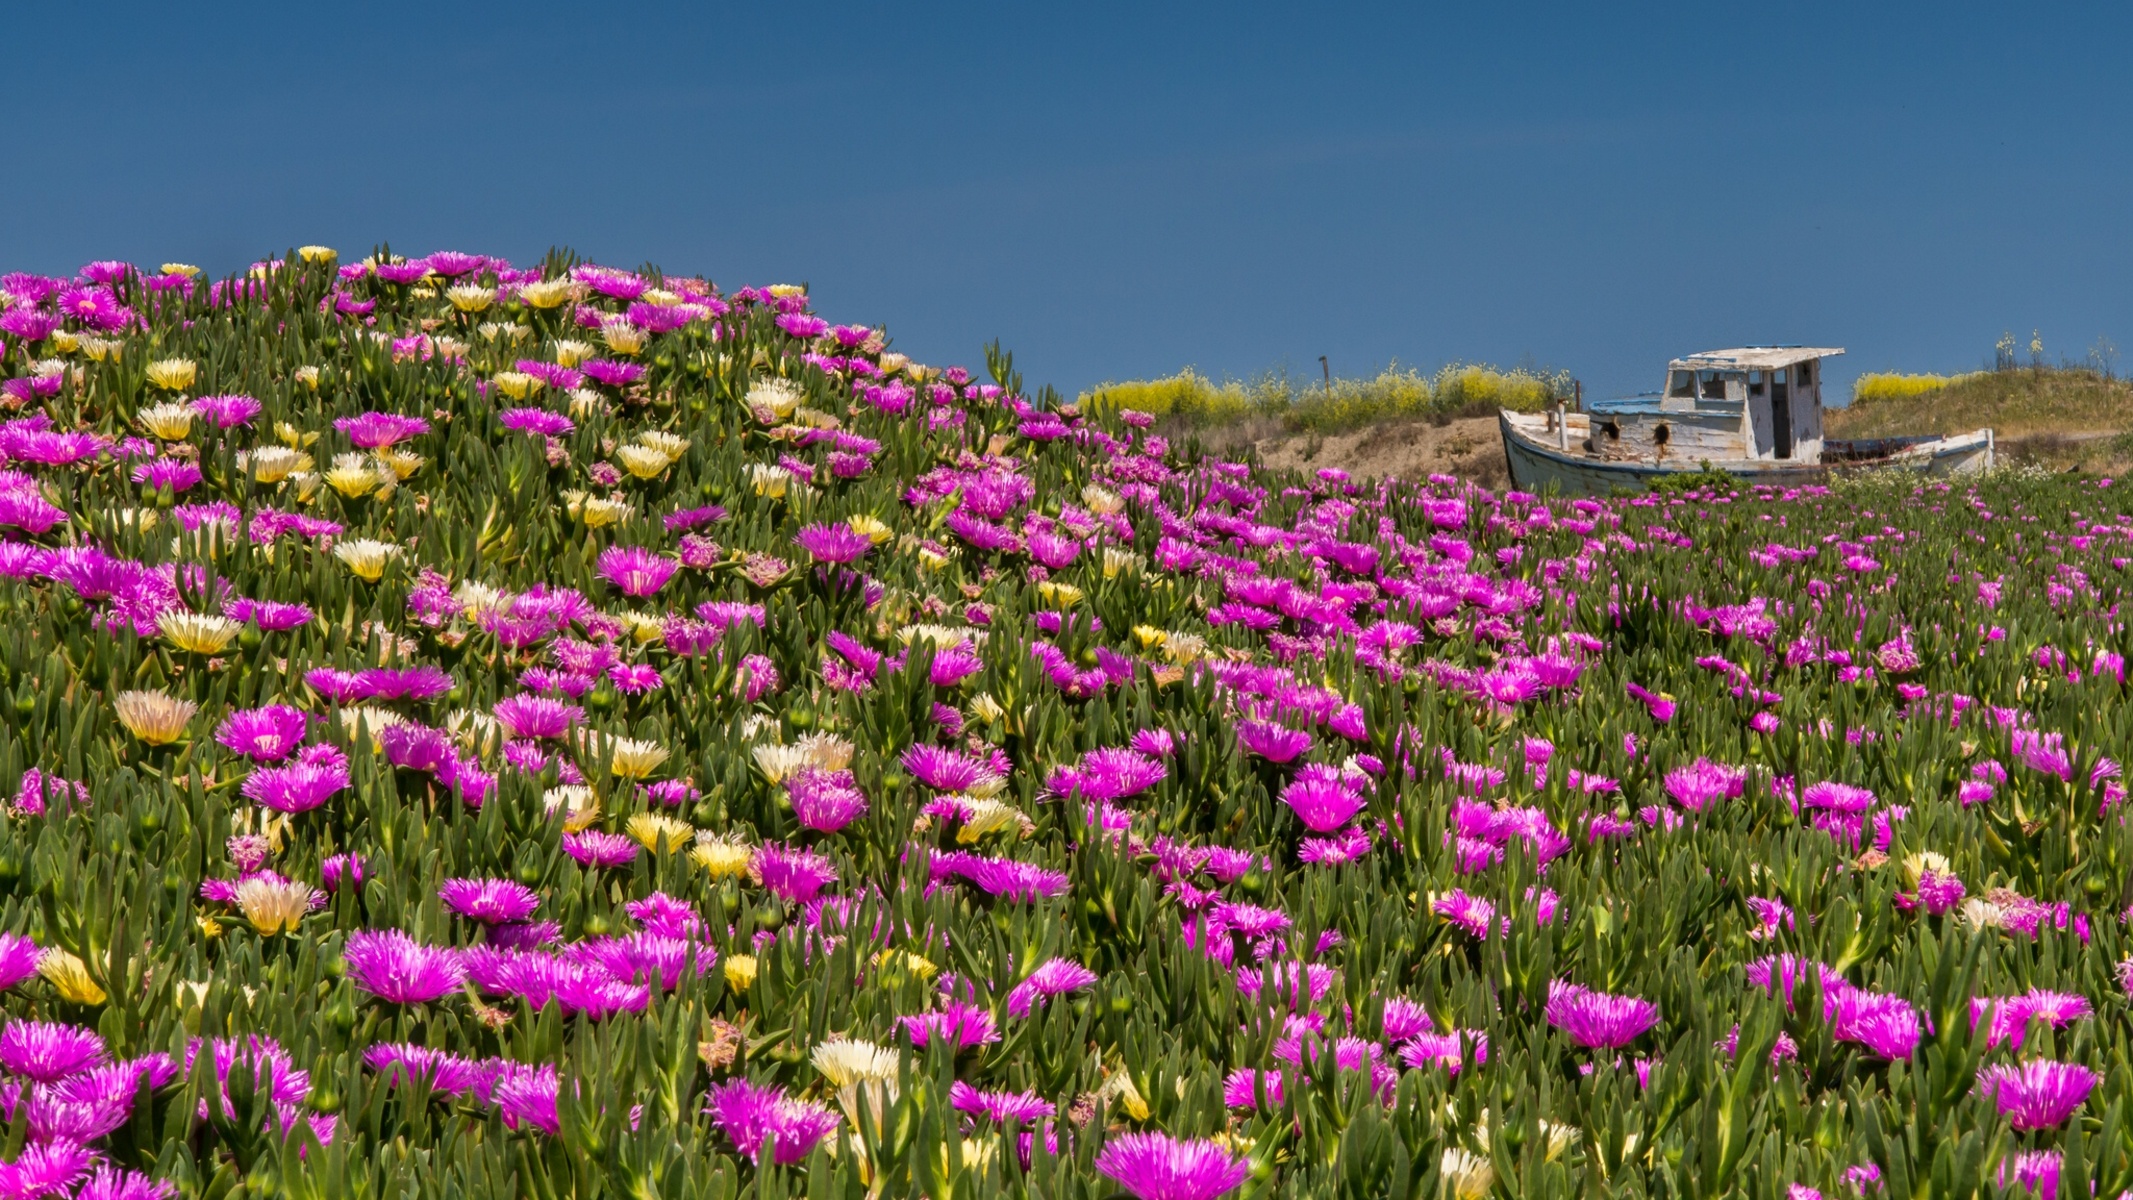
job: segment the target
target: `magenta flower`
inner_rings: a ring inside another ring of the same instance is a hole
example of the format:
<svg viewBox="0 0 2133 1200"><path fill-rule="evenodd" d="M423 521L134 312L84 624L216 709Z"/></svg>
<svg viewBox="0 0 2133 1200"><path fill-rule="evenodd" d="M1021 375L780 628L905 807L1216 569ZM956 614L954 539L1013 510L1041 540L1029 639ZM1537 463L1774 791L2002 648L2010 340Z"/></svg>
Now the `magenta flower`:
<svg viewBox="0 0 2133 1200"><path fill-rule="evenodd" d="M1212 1200L1240 1186L1250 1176L1250 1163L1211 1140L1182 1140L1160 1132L1134 1132L1110 1137L1095 1162L1096 1169L1139 1200Z"/></svg>
<svg viewBox="0 0 2133 1200"><path fill-rule="evenodd" d="M535 436L556 437L573 432L576 426L569 416L534 407L520 407L502 410L498 415L499 422L508 430Z"/></svg>
<svg viewBox="0 0 2133 1200"><path fill-rule="evenodd" d="M818 1143L835 1131L841 1119L834 1111L814 1103L787 1097L779 1088L735 1078L710 1090L704 1109L744 1156L755 1163L767 1143L775 1163L791 1166L806 1159Z"/></svg>
<svg viewBox="0 0 2133 1200"><path fill-rule="evenodd" d="M1995 1099L2000 1112L2008 1118L2013 1129L2023 1131L2055 1128L2063 1123L2080 1107L2101 1077L2085 1066L2040 1059L2013 1065L1993 1065L1980 1072L1978 1092Z"/></svg>
<svg viewBox="0 0 2133 1200"><path fill-rule="evenodd" d="M439 668L427 664L404 668L370 668L358 673L358 685L363 695L376 700L403 700L427 701L450 692L455 684L452 678Z"/></svg>
<svg viewBox="0 0 2133 1200"><path fill-rule="evenodd" d="M1044 869L1033 864L1005 858L990 858L959 851L934 853L929 864L930 872L935 881L953 877L965 879L992 896L1020 902L1064 895L1071 884L1067 872Z"/></svg>
<svg viewBox="0 0 2133 1200"><path fill-rule="evenodd" d="M1866 788L1830 781L1812 784L1802 792L1800 798L1800 807L1844 814L1859 814L1872 807L1876 800L1874 793Z"/></svg>
<svg viewBox="0 0 2133 1200"><path fill-rule="evenodd" d="M1563 981L1556 981L1550 984L1549 996L1544 1012L1549 1024L1565 1031L1576 1043L1589 1048L1620 1048L1628 1045L1657 1023L1659 1015L1656 1006L1644 999L1606 994Z"/></svg>
<svg viewBox="0 0 2133 1200"><path fill-rule="evenodd" d="M13 1163L0 1164L0 1194L29 1198L60 1195L86 1174L98 1158L97 1153L79 1142L60 1140L28 1145ZM112 1181L103 1186L114 1188L127 1185L128 1179L139 1178L126 1171L112 1177L106 1172L102 1177ZM166 1184L155 1184L154 1189L141 1194L161 1197L175 1195L175 1189ZM90 1196L86 1187L76 1198Z"/></svg>
<svg viewBox="0 0 2133 1200"><path fill-rule="evenodd" d="M1712 762L1700 756L1695 762L1668 772L1665 778L1665 789L1674 800L1692 812L1701 812L1713 801L1724 798L1737 798L1743 794L1747 769Z"/></svg>
<svg viewBox="0 0 2133 1200"><path fill-rule="evenodd" d="M249 395L203 395L192 400L190 406L194 411L223 429L247 426L262 412L261 402Z"/></svg>
<svg viewBox="0 0 2133 1200"><path fill-rule="evenodd" d="M1290 762L1311 748L1313 740L1309 733L1262 720L1242 720L1237 725L1239 743L1246 752L1276 763Z"/></svg>
<svg viewBox="0 0 2133 1200"><path fill-rule="evenodd" d="M560 1119L557 1106L560 1087L558 1069L550 1063L534 1067L512 1063L492 1084L491 1098L507 1128L534 1127L553 1136L560 1134Z"/></svg>
<svg viewBox="0 0 2133 1200"><path fill-rule="evenodd" d="M803 768L785 779L785 786L796 820L807 828L826 833L835 833L867 810L867 798L858 787L850 771L827 771L816 768Z"/></svg>
<svg viewBox="0 0 2133 1200"><path fill-rule="evenodd" d="M1001 1123L1011 1120L1028 1124L1052 1115L1055 1107L1033 1091L1011 1092L1003 1090L993 1091L980 1090L960 1080L951 1085L950 1106L959 1111Z"/></svg>
<svg viewBox="0 0 2133 1200"><path fill-rule="evenodd" d="M105 1043L95 1032L74 1026L44 1021L13 1020L0 1033L0 1068L42 1083L54 1083L69 1076L102 1064L106 1058Z"/></svg>
<svg viewBox="0 0 2133 1200"><path fill-rule="evenodd" d="M342 954L348 965L348 977L355 986L393 1004L424 1003L436 1000L458 987L466 976L466 968L457 954L446 948L423 946L399 930L362 930L349 934Z"/></svg>
<svg viewBox="0 0 2133 1200"><path fill-rule="evenodd" d="M36 974L43 951L27 936L11 933L0 933L0 990L8 989Z"/></svg>
<svg viewBox="0 0 2133 1200"><path fill-rule="evenodd" d="M456 878L445 880L437 893L445 906L459 915L490 925L523 921L538 908L542 898L533 889L509 880Z"/></svg>
<svg viewBox="0 0 2133 1200"><path fill-rule="evenodd" d="M172 457L158 457L135 467L131 474L132 481L157 490L168 489L173 492L184 492L202 481L202 471L198 464L190 460Z"/></svg>
<svg viewBox="0 0 2133 1200"><path fill-rule="evenodd" d="M1008 1014L1017 1018L1029 1018L1037 1002L1086 988L1099 980L1097 974L1078 962L1062 958L1052 958L1040 965L1025 979L1009 992L1005 1006Z"/></svg>
<svg viewBox="0 0 2133 1200"><path fill-rule="evenodd" d="M256 709L232 711L217 729L216 740L231 751L257 762L279 762L297 750L308 730L308 719L302 711L286 705L275 704Z"/></svg>
<svg viewBox="0 0 2133 1200"><path fill-rule="evenodd" d="M1353 785L1339 769L1323 764L1309 764L1299 770L1296 777L1283 786L1280 798L1297 816L1307 828L1316 833L1330 833L1342 827L1364 807L1365 799L1359 787Z"/></svg>
<svg viewBox="0 0 2133 1200"><path fill-rule="evenodd" d="M911 746L901 757L900 762L911 775L928 787L947 792L965 792L981 781L996 778L996 773L989 766L950 748L921 743Z"/></svg>
<svg viewBox="0 0 2133 1200"><path fill-rule="evenodd" d="M842 564L855 561L871 551L873 544L870 538L844 523L819 523L802 527L792 542L821 563Z"/></svg>
<svg viewBox="0 0 2133 1200"><path fill-rule="evenodd" d="M179 1194L176 1185L135 1171L105 1165L98 1165L75 1193L75 1200L173 1200ZM42 1157L49 1164L56 1165L69 1162L78 1155L85 1164L93 1159L93 1153L77 1145L53 1142ZM44 1193L29 1189L19 1170L12 1182L0 1173L0 1189L15 1188L10 1194L33 1195ZM39 1170L53 1169L49 1165ZM27 1148L24 1157L30 1156Z"/></svg>
<svg viewBox="0 0 2133 1200"><path fill-rule="evenodd" d="M350 418L339 418L334 421L335 428L348 437L355 446L364 449L378 449L430 431L430 424L424 419L372 411Z"/></svg>
<svg viewBox="0 0 2133 1200"><path fill-rule="evenodd" d="M1478 940L1487 940L1493 930L1494 906L1485 899L1467 894L1463 890L1455 889L1433 904L1433 911Z"/></svg>
<svg viewBox="0 0 2133 1200"><path fill-rule="evenodd" d="M1831 990L1825 986L1825 1012L1831 1023L1831 1034L1838 1040L1860 1044L1884 1059L1895 1060L1911 1058L1922 1035L1921 1022L1915 1009L1901 997L1848 987Z"/></svg>
<svg viewBox="0 0 2133 1200"><path fill-rule="evenodd" d="M504 698L493 706L492 715L513 739L559 739L565 736L571 727L584 719L584 709L549 697L521 694Z"/></svg>
<svg viewBox="0 0 2133 1200"><path fill-rule="evenodd" d="M1627 694L1643 703L1655 721L1662 724L1670 722L1676 710L1677 704L1672 698L1655 693L1633 682L1624 684Z"/></svg>
<svg viewBox="0 0 2133 1200"><path fill-rule="evenodd" d="M991 1010L978 1005L949 1000L938 1011L900 1018L914 1046L923 1050L936 1039L941 1039L963 1050L1001 1041Z"/></svg>
<svg viewBox="0 0 2133 1200"><path fill-rule="evenodd" d="M447 1052L408 1043L376 1043L363 1054L366 1066L386 1077L389 1084L397 1085L404 1082L422 1082L433 1091L455 1097L472 1093L487 1078L487 1070L477 1061Z"/></svg>
<svg viewBox="0 0 2133 1200"><path fill-rule="evenodd" d="M618 590L628 596L643 597L657 593L679 568L679 564L642 547L610 547L598 556L597 573Z"/></svg>
<svg viewBox="0 0 2133 1200"><path fill-rule="evenodd" d="M584 830L563 834L562 844L566 853L583 865L596 868L609 868L629 865L635 859L640 845L628 836L595 830Z"/></svg>
<svg viewBox="0 0 2133 1200"><path fill-rule="evenodd" d="M331 744L305 747L293 764L255 769L240 788L246 798L263 807L284 813L299 813L318 808L334 795L349 787L351 782L350 768L344 754Z"/></svg>
<svg viewBox="0 0 2133 1200"><path fill-rule="evenodd" d="M836 869L829 859L815 852L767 842L757 850L750 862L749 871L752 878L765 889L790 902L804 904L814 900L828 884L838 879Z"/></svg>

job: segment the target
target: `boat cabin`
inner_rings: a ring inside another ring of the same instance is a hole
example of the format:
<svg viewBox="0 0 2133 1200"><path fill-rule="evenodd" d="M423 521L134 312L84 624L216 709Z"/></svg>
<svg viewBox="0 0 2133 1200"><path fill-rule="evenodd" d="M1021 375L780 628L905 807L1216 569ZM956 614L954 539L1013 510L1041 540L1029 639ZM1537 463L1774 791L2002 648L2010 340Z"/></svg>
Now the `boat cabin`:
<svg viewBox="0 0 2133 1200"><path fill-rule="evenodd" d="M1822 461L1822 359L1845 353L1840 347L1756 346L1693 354L1670 361L1664 390L1657 395L1591 402L1588 433L1581 448L1590 456L1614 461L1682 462Z"/></svg>

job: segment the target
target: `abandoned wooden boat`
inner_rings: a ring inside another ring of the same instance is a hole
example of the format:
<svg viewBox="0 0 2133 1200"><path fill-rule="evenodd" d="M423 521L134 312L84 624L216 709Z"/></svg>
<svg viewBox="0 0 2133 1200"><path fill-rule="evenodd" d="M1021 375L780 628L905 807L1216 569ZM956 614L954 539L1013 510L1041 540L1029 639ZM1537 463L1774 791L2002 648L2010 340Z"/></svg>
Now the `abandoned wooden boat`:
<svg viewBox="0 0 2133 1200"><path fill-rule="evenodd" d="M1712 468L1750 482L1788 486L1826 482L1833 473L1882 468L1909 469L1935 475L1977 473L1993 466L1994 442L1990 428L1959 435L1848 440L1823 438L1821 360L1845 353L1841 348L1758 346L1706 352L1671 361L1662 393L1586 403L1579 412L1562 405L1540 414L1500 410L1500 426L1513 485L1529 492L1551 485L1569 494L1604 494L1618 487L1639 488L1660 477Z"/></svg>

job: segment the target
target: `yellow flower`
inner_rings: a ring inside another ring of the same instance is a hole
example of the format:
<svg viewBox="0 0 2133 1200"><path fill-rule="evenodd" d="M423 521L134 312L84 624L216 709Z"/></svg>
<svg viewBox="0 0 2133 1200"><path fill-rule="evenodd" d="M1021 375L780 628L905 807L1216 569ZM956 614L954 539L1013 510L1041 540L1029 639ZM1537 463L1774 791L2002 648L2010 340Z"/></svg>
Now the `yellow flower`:
<svg viewBox="0 0 2133 1200"><path fill-rule="evenodd" d="M897 968L921 978L931 978L938 970L938 965L918 954L888 947L879 952L873 960L877 967L888 968Z"/></svg>
<svg viewBox="0 0 2133 1200"><path fill-rule="evenodd" d="M1038 584L1037 591L1047 602L1060 609L1071 608L1085 598L1085 594L1079 587L1056 581L1048 580Z"/></svg>
<svg viewBox="0 0 2133 1200"><path fill-rule="evenodd" d="M167 441L181 440L189 434L194 415L193 409L184 403L168 402L140 410L137 415L142 427L155 437Z"/></svg>
<svg viewBox="0 0 2133 1200"><path fill-rule="evenodd" d="M325 475L325 481L344 496L352 499L363 496L376 489L383 482L379 473L365 456L359 453L343 453L335 456L334 465Z"/></svg>
<svg viewBox="0 0 2133 1200"><path fill-rule="evenodd" d="M492 378L492 384L507 397L513 399L523 399L545 386L544 381L534 376L515 371L501 371Z"/></svg>
<svg viewBox="0 0 2133 1200"><path fill-rule="evenodd" d="M753 747L752 755L758 767L763 773L767 781L774 784L781 782L796 771L811 764L805 751L796 746L766 744Z"/></svg>
<svg viewBox="0 0 2133 1200"><path fill-rule="evenodd" d="M633 511L629 502L608 498L593 497L584 501L580 513L582 520L588 529L600 528L615 524L626 518Z"/></svg>
<svg viewBox="0 0 2133 1200"><path fill-rule="evenodd" d="M884 374L893 374L903 369L909 362L908 357L900 353L892 352L884 352L880 357L878 365Z"/></svg>
<svg viewBox="0 0 2133 1200"><path fill-rule="evenodd" d="M560 366L571 367L591 357L595 349L586 342L573 339L562 339L555 342L554 347L555 360Z"/></svg>
<svg viewBox="0 0 2133 1200"><path fill-rule="evenodd" d="M950 565L952 560L945 555L932 549L922 546L918 551L918 558L921 568L930 572L938 572L945 569Z"/></svg>
<svg viewBox="0 0 2133 1200"><path fill-rule="evenodd" d="M1102 570L1105 580L1114 579L1121 574L1138 573L1145 567L1146 559L1140 554L1122 550L1115 547L1106 547L1103 553Z"/></svg>
<svg viewBox="0 0 2133 1200"><path fill-rule="evenodd" d="M649 430L638 434L637 444L662 454L670 461L677 461L687 450L691 444L689 440L672 433L660 430Z"/></svg>
<svg viewBox="0 0 2133 1200"><path fill-rule="evenodd" d="M255 876L239 884L236 891L237 906L254 929L264 936L273 936L284 931L294 932L308 911L313 890L306 884L298 882L279 882Z"/></svg>
<svg viewBox="0 0 2133 1200"><path fill-rule="evenodd" d="M1208 647L1204 636L1187 632L1172 632L1163 645L1165 656L1175 663L1182 665L1188 664L1204 656Z"/></svg>
<svg viewBox="0 0 2133 1200"><path fill-rule="evenodd" d="M494 299L494 293L490 288L477 284L457 284L445 290L446 298L455 310L469 314L482 312L490 306Z"/></svg>
<svg viewBox="0 0 2133 1200"><path fill-rule="evenodd" d="M670 751L655 742L617 737L607 742L611 756L611 772L618 777L634 780L644 779L665 762Z"/></svg>
<svg viewBox="0 0 2133 1200"><path fill-rule="evenodd" d="M907 646L919 640L929 642L939 648L950 648L966 644L972 640L977 631L966 627L947 626L930 623L922 623L902 627L897 632L898 640Z"/></svg>
<svg viewBox="0 0 2133 1200"><path fill-rule="evenodd" d="M694 843L695 829L687 823L663 814L641 813L631 817L626 826L626 832L650 851L678 852L683 846Z"/></svg>
<svg viewBox="0 0 2133 1200"><path fill-rule="evenodd" d="M792 475L780 466L757 463L750 466L751 481L757 495L771 499L778 499L785 496L793 480Z"/></svg>
<svg viewBox="0 0 2133 1200"><path fill-rule="evenodd" d="M1489 1194L1493 1187L1495 1173L1492 1161L1486 1156L1478 1155L1457 1147L1450 1147L1443 1152L1439 1174L1442 1190L1458 1200L1479 1200Z"/></svg>
<svg viewBox="0 0 2133 1200"><path fill-rule="evenodd" d="M316 365L306 365L296 368L291 377L310 390L316 392L320 385L321 368Z"/></svg>
<svg viewBox="0 0 2133 1200"><path fill-rule="evenodd" d="M782 378L768 377L757 380L750 388L743 403L766 425L789 417L799 405L803 395L797 386Z"/></svg>
<svg viewBox="0 0 2133 1200"><path fill-rule="evenodd" d="M199 707L195 702L154 691L128 691L118 694L113 703L118 719L135 737L152 745L170 744L182 736Z"/></svg>
<svg viewBox="0 0 2133 1200"><path fill-rule="evenodd" d="M500 339L506 339L514 343L526 340L533 332L529 326L521 323L492 322L480 323L476 328L477 334L484 340L493 343Z"/></svg>
<svg viewBox="0 0 2133 1200"><path fill-rule="evenodd" d="M107 993L94 979L81 959L61 948L53 947L45 950L40 958L38 968L39 974L52 984L62 999L72 1003L86 1005L102 1005L108 998Z"/></svg>
<svg viewBox="0 0 2133 1200"><path fill-rule="evenodd" d="M291 448L280 446L266 446L251 451L244 461L257 481L264 483L278 483L296 471L308 468L311 464L309 456Z"/></svg>
<svg viewBox="0 0 2133 1200"><path fill-rule="evenodd" d="M403 548L395 544L369 539L356 539L338 543L334 548L335 555L345 563L356 576L368 582L376 582L381 578L388 563L403 553Z"/></svg>
<svg viewBox="0 0 2133 1200"><path fill-rule="evenodd" d="M874 545L881 545L893 536L892 528L871 514L857 514L848 518L847 524L856 532L866 536Z"/></svg>
<svg viewBox="0 0 2133 1200"><path fill-rule="evenodd" d="M1168 634L1163 631L1147 625L1136 625L1131 631L1144 649L1150 648L1161 645L1167 640Z"/></svg>
<svg viewBox="0 0 2133 1200"><path fill-rule="evenodd" d="M1122 511L1124 504L1123 497L1096 484L1090 484L1083 487L1081 494L1084 504L1090 511L1099 515L1108 515Z"/></svg>
<svg viewBox="0 0 2133 1200"><path fill-rule="evenodd" d="M1025 837L1034 833L1034 823L1015 806L993 798L967 797L964 801L965 818L957 831L957 841L961 844L973 844L990 833L1013 829Z"/></svg>
<svg viewBox="0 0 2133 1200"><path fill-rule="evenodd" d="M559 278L520 285L518 295L528 304L537 309L553 309L565 302L571 295L571 281Z"/></svg>
<svg viewBox="0 0 2133 1200"><path fill-rule="evenodd" d="M564 819L564 827L567 832L578 832L590 827L600 816L600 807L597 797L590 788L582 785L563 785L548 790L543 797L544 809L551 814L562 812Z"/></svg>
<svg viewBox="0 0 2133 1200"><path fill-rule="evenodd" d="M192 386L197 376L197 364L191 360L182 358L171 358L151 362L145 371L149 382L165 390L182 391Z"/></svg>
<svg viewBox="0 0 2133 1200"><path fill-rule="evenodd" d="M838 1036L821 1042L811 1054L811 1061L832 1086L841 1089L860 1082L886 1081L895 1078L898 1068L898 1053L872 1042Z"/></svg>
<svg viewBox="0 0 2133 1200"><path fill-rule="evenodd" d="M816 732L798 739L794 747L804 753L812 765L827 771L841 771L849 766L855 751L853 743L849 740L827 732Z"/></svg>
<svg viewBox="0 0 2133 1200"><path fill-rule="evenodd" d="M754 955L733 955L726 958L723 965L723 971L727 986L736 992L747 992L757 977L757 961Z"/></svg>
<svg viewBox="0 0 2133 1200"><path fill-rule="evenodd" d="M996 699L988 693L980 693L972 699L969 705L969 712L981 722L990 725L1002 720L1006 715L1005 710Z"/></svg>
<svg viewBox="0 0 2133 1200"><path fill-rule="evenodd" d="M631 475L640 479L657 478L670 464L669 456L656 449L635 443L623 445L616 450L615 457L618 464Z"/></svg>
<svg viewBox="0 0 2133 1200"><path fill-rule="evenodd" d="M193 654L210 655L220 653L243 629L242 623L220 616L187 612L170 612L157 617L157 627L162 636L179 649Z"/></svg>
<svg viewBox="0 0 2133 1200"><path fill-rule="evenodd" d="M383 750L378 737L385 729L405 723L406 719L394 711L363 706L339 708L338 715L344 729L351 738L355 736L359 724L367 728L374 753Z"/></svg>
<svg viewBox="0 0 2133 1200"><path fill-rule="evenodd" d="M745 875L754 853L754 849L737 835L713 835L705 831L698 834L696 844L691 853L691 859L706 870L714 880Z"/></svg>
<svg viewBox="0 0 2133 1200"><path fill-rule="evenodd" d="M188 278L196 277L200 273L200 268L194 265L183 263L171 262L162 264L159 268L160 273L166 275L182 275Z"/></svg>
<svg viewBox="0 0 2133 1200"><path fill-rule="evenodd" d="M807 290L801 285L779 284L769 286L768 291L775 297L784 298L805 295Z"/></svg>
<svg viewBox="0 0 2133 1200"><path fill-rule="evenodd" d="M124 341L86 335L78 335L78 347L86 356L95 361L116 361L123 355Z"/></svg>
<svg viewBox="0 0 2133 1200"><path fill-rule="evenodd" d="M337 260L337 251L330 247L319 245L307 245L298 248L298 254L301 260L308 263L330 263Z"/></svg>
<svg viewBox="0 0 2133 1200"><path fill-rule="evenodd" d="M635 355L643 351L647 338L646 331L631 324L626 319L614 318L603 324L601 331L602 339L611 351L625 355Z"/></svg>
<svg viewBox="0 0 2133 1200"><path fill-rule="evenodd" d="M387 470L397 479L404 480L421 468L427 461L421 456L396 448L384 448L375 453L375 462Z"/></svg>

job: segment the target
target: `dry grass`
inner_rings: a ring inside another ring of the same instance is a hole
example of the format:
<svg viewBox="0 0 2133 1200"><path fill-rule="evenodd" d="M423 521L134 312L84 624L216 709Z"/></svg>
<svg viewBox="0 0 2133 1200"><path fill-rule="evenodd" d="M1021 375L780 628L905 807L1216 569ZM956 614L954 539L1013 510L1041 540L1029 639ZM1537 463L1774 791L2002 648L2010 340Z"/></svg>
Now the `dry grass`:
<svg viewBox="0 0 2133 1200"><path fill-rule="evenodd" d="M1336 378L1327 383L1293 378L1280 371L1245 380L1214 381L1188 368L1169 378L1101 384L1078 398L1086 410L1100 412L1128 408L1156 415L1171 428L1205 430L1212 436L1229 436L1224 427L1238 425L1250 428L1271 419L1290 431L1324 436L1404 420L1425 419L1443 422L1502 409L1538 411L1569 390L1570 381L1564 373L1454 363L1431 375L1395 365L1370 378Z"/></svg>
<svg viewBox="0 0 2133 1200"><path fill-rule="evenodd" d="M1829 436L1851 438L1933 433L1950 434L1991 426L2002 440L2018 440L2034 436L2118 432L2133 424L2133 384L2079 368L2044 368L1985 372L1953 377L1944 386L1912 394L1857 401L1848 408L1827 410L1826 427Z"/></svg>

